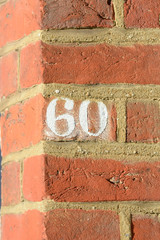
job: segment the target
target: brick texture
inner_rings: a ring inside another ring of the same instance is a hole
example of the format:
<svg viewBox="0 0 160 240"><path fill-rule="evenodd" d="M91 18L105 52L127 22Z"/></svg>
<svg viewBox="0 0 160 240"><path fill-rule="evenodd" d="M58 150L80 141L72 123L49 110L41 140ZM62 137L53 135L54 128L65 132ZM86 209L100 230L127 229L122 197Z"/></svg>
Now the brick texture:
<svg viewBox="0 0 160 240"><path fill-rule="evenodd" d="M160 2L156 0L151 1L147 0L148 1L142 0L138 0L140 1L134 0L126 0L124 6L125 25L128 28L138 27L139 28L158 28L160 27L159 20L160 6Z"/></svg>
<svg viewBox="0 0 160 240"><path fill-rule="evenodd" d="M94 211L74 210L68 210L59 209L51 211L47 214L46 231L48 239L49 240L69 239L90 240L90 239L95 240L99 239L102 240L120 240L119 226L119 222L118 217L114 212L108 211L102 211L98 210Z"/></svg>
<svg viewBox="0 0 160 240"><path fill-rule="evenodd" d="M56 1L48 0L40 1L42 0L10 0L5 4L0 7L0 20L1 32L4 32L0 36L0 46L4 45L8 42L14 41L23 37L29 34L33 31L40 29L46 29L50 28L55 29L73 28L100 27L112 27L115 25L114 20L114 13L112 1L100 0L102 1L96 0L91 1L87 0L80 1L78 0L73 1L71 0L60 0Z"/></svg>
<svg viewBox="0 0 160 240"><path fill-rule="evenodd" d="M160 238L160 223L157 216L153 217L151 216L147 216L148 215L144 216L133 216L132 223L133 240L144 240L148 239L153 240L159 240Z"/></svg>
<svg viewBox="0 0 160 240"><path fill-rule="evenodd" d="M47 240L45 233L44 220L44 215L36 210L31 210L33 211L29 211L24 214L14 215L13 214L9 215L4 215L2 218L2 240L28 240Z"/></svg>
<svg viewBox="0 0 160 240"><path fill-rule="evenodd" d="M12 52L12 53L5 56L1 58L0 59L0 98L3 96L7 96L12 93L16 91L17 87L17 62L18 64L17 54L16 52Z"/></svg>
<svg viewBox="0 0 160 240"><path fill-rule="evenodd" d="M7 110L5 112L1 117L1 121L2 143L2 155L4 156L12 152L15 152L27 147L31 146L39 142L43 137L42 129L43 129L43 116L42 112L44 103L44 100L41 94L40 94L35 97L29 100L24 101L23 103L19 103L11 107Z"/></svg>
<svg viewBox="0 0 160 240"><path fill-rule="evenodd" d="M10 205L14 205L20 202L20 164L15 162L4 166L2 172L2 205L5 206Z"/></svg>
<svg viewBox="0 0 160 240"><path fill-rule="evenodd" d="M88 46L78 46L80 47L72 46L64 46L66 47L59 46L55 46L43 44L43 48L44 70L44 82L47 83L53 82L62 83L90 84L105 83L124 83L147 84L160 84L159 77L160 46L147 46L137 45L130 47L123 47L109 46L105 44ZM70 57L72 52L72 58Z"/></svg>
<svg viewBox="0 0 160 240"><path fill-rule="evenodd" d="M55 46L42 43L42 46L38 43L29 46L22 50L21 77L21 83L22 87L27 87L41 82L48 83L60 83L67 84L71 83L80 84L93 84L104 83L108 84L117 83L151 84L160 84L159 78L160 70L159 66L160 56L160 46L147 46L137 45L130 47L125 47L109 46L105 44L88 46ZM25 58L27 61L27 56L25 57L26 51L31 60L29 63L30 68L26 69ZM42 57L40 53L38 53L42 51ZM32 67L36 65L36 69ZM33 76L31 79L31 72ZM72 58L70 57L72 52Z"/></svg>
<svg viewBox="0 0 160 240"><path fill-rule="evenodd" d="M160 142L160 111L159 104L155 102L150 102L146 103L140 102L129 102L127 106L127 141L130 142L142 142L155 143Z"/></svg>
<svg viewBox="0 0 160 240"><path fill-rule="evenodd" d="M160 177L159 176L159 162L151 163L144 162L129 164L112 160L102 159L95 160L89 159L70 159L47 156L36 156L25 161L24 170L24 183L23 187L24 195L27 200L34 201L40 200L37 196L41 198L50 198L56 201L65 201L78 202L85 201L89 202L102 201L120 201L137 200L141 201L154 200L160 200L160 195L158 190ZM35 164L39 170L40 168L39 174L36 170L36 176L32 174ZM44 164L45 177L41 169ZM45 186L45 195L42 190Z"/></svg>
<svg viewBox="0 0 160 240"><path fill-rule="evenodd" d="M75 28L98 27L110 27L114 26L114 13L112 1L100 0L102 1L96 0L91 0L93 1L85 0L80 1L78 0L73 1L71 0L57 0L59 1L46 0L45 3L43 20L42 20L44 29L45 28L54 28L58 29L69 28Z"/></svg>

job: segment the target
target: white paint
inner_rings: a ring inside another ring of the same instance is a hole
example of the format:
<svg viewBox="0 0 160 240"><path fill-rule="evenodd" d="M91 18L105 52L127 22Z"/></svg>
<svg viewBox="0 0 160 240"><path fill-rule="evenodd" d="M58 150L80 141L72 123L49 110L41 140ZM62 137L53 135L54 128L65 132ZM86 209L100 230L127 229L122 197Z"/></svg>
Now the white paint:
<svg viewBox="0 0 160 240"><path fill-rule="evenodd" d="M60 90L56 89L55 92L57 94L61 93L60 92Z"/></svg>
<svg viewBox="0 0 160 240"><path fill-rule="evenodd" d="M60 116L56 117L56 105L58 100L57 98L53 100L49 103L47 110L46 117L46 122L48 126L55 135L62 137L66 137L70 135L73 131L75 127L75 124L74 117L67 113L66 114L58 115ZM56 131L56 121L61 120L63 119L66 120L68 124L68 129L65 133L61 134ZM70 110L72 110L74 105L74 101L67 98L60 98L60 100L65 100L65 109Z"/></svg>
<svg viewBox="0 0 160 240"><path fill-rule="evenodd" d="M98 105L99 114L100 118L100 124L99 131L97 133L93 133L89 132L88 123L88 107L90 103L90 101L88 100L84 101L83 101L80 106L79 114L79 118L82 129L90 136L99 136L105 129L107 124L108 118L108 112L106 107L104 103L100 102L97 103Z"/></svg>
<svg viewBox="0 0 160 240"><path fill-rule="evenodd" d="M68 111L73 110L74 105L74 101L67 98L56 98L51 101L48 106L46 116L46 122L49 129L56 135L60 137L67 137L72 134L76 126L74 117L70 114L68 113L57 116L56 115L56 109L57 101L60 100L64 100L65 102L64 108ZM91 136L97 137L101 134L102 134L105 129L107 125L108 119L108 113L106 105L102 102L97 102L98 107L99 121L99 130L97 133L93 133L89 131L88 122L88 107L91 102L90 100L86 100L81 103L79 111L79 121L83 131L88 135ZM56 129L56 121L58 121L59 120L65 120L67 121L68 129L62 134L59 133Z"/></svg>

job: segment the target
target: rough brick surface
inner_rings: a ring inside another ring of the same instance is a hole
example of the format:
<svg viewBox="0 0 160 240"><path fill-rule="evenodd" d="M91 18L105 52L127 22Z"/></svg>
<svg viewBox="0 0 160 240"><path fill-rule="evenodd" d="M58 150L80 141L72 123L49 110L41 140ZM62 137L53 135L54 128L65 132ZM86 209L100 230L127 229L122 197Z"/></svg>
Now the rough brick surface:
<svg viewBox="0 0 160 240"><path fill-rule="evenodd" d="M17 58L17 54L18 53L14 52L1 58L0 59L0 98L3 96L7 96L12 93L16 91L17 85L17 65L18 61ZM2 33L1 35L3 35Z"/></svg>
<svg viewBox="0 0 160 240"><path fill-rule="evenodd" d="M127 106L127 141L130 142L152 142L157 143L155 142L160 142L160 111L159 104L156 102L145 103L141 102L129 102Z"/></svg>
<svg viewBox="0 0 160 240"><path fill-rule="evenodd" d="M73 28L96 27L110 27L114 26L114 13L112 1L102 0L101 1L97 0L73 0L75 1L69 0L61 0L55 1L49 0L45 0L44 12L43 21L43 27L46 28Z"/></svg>
<svg viewBox="0 0 160 240"><path fill-rule="evenodd" d="M49 140L53 140L60 141L69 140L67 141L74 140L82 141L91 140L100 140L104 139L108 141L116 141L116 110L114 104L110 102L105 102L94 100L90 100L86 99L83 101L75 101L69 98L54 98L49 100L49 104L48 104L46 121L47 123L45 129L45 137ZM70 104L72 105L70 110L67 109L66 104ZM55 109L51 104L56 101ZM105 111L101 112L102 108L102 105L105 109ZM63 117L60 121L55 119ZM81 117L86 116L86 119ZM87 102L85 101L89 101L89 105ZM85 111L85 106L87 107ZM105 113L107 115L104 117ZM87 127L85 123L87 123ZM69 134L67 133L69 130Z"/></svg>
<svg viewBox="0 0 160 240"><path fill-rule="evenodd" d="M32 201L42 201L45 195L45 183L44 185L45 179L45 170L44 157L42 156L36 156L38 157L33 157L29 158L24 161L23 183L23 194L25 199Z"/></svg>
<svg viewBox="0 0 160 240"><path fill-rule="evenodd" d="M144 216L133 216L132 223L133 240L147 240L145 239L154 240L159 240L160 238L160 223L157 216L153 217L151 216L147 216L148 215Z"/></svg>
<svg viewBox="0 0 160 240"><path fill-rule="evenodd" d="M21 38L35 30L40 29L41 19L40 1L38 0L10 0L5 4L0 7L0 24L1 28L0 41L0 46L4 45L8 42L14 41Z"/></svg>
<svg viewBox="0 0 160 240"><path fill-rule="evenodd" d="M44 100L41 94L40 94L35 97L29 100L24 101L23 103L19 103L9 108L9 110L6 110L4 114L2 115L1 120L2 143L2 155L4 156L12 152L18 151L26 147L28 147L37 143L43 138L43 132L42 134L43 124L43 116L42 111L44 103Z"/></svg>
<svg viewBox="0 0 160 240"><path fill-rule="evenodd" d="M123 162L119 162L111 160L103 160L79 159L71 160L73 159L56 158L47 156L46 160L46 182L46 191L49 196L56 201L100 201L111 200L109 201L118 200L160 200L159 187L159 179L160 181L159 171L160 163L144 163L146 162L131 164L126 164Z"/></svg>
<svg viewBox="0 0 160 240"><path fill-rule="evenodd" d="M94 211L74 210L66 210L61 209L57 210L53 210L47 214L48 221L46 223L46 233L49 240L57 240L61 239L68 240L66 239L91 240L98 240L96 239L103 240L120 240L119 225L119 221L118 217L114 212L108 211L102 211L98 210Z"/></svg>
<svg viewBox="0 0 160 240"><path fill-rule="evenodd" d="M32 210L27 212L22 215L23 214L12 215L14 214L8 215L4 215L2 218L2 240L28 240L46 240L45 230L44 223L44 215L36 210Z"/></svg>
<svg viewBox="0 0 160 240"><path fill-rule="evenodd" d="M41 82L48 83L60 83L67 84L71 83L80 84L91 84L104 83L108 84L117 83L151 84L160 84L159 78L160 70L159 66L160 56L160 46L145 46L137 45L130 47L125 47L109 46L105 44L88 46L59 46L36 43L28 46L22 50L22 55L28 52L29 59L31 59L29 63L30 68L26 69L25 61L22 62L21 71L21 83L22 87L27 87ZM36 65L36 69L32 67ZM31 72L33 76L31 79ZM42 56L40 53L42 50ZM24 59L27 59L27 55ZM42 71L42 77L40 75Z"/></svg>
<svg viewBox="0 0 160 240"><path fill-rule="evenodd" d="M140 1L134 0L126 0L124 6L125 24L126 27L129 28L133 27L146 28L155 28L160 27L159 21L160 7L160 1L155 0L149 1L151 0L144 1L146 0L138 0Z"/></svg>
<svg viewBox="0 0 160 240"><path fill-rule="evenodd" d="M143 162L139 163L129 164L112 160L104 160L100 159L96 160L88 159L68 159L49 156L36 156L27 160L26 159L24 171L24 183L23 187L24 195L27 200L34 201L44 198L50 198L56 201L69 201L74 202L89 201L93 202L98 201L118 201L137 200L141 201L154 200L160 201L159 186L160 177L159 174L159 169L160 165L158 162L152 163ZM40 171L36 173L36 177L32 174L35 164ZM42 172L42 167L44 164L44 172ZM41 190L45 188L45 193ZM37 180L41 181L38 184ZM45 177L43 176L45 171ZM41 196L38 199L37 196Z"/></svg>
<svg viewBox="0 0 160 240"><path fill-rule="evenodd" d="M4 166L3 170L2 171L2 205L6 206L9 205L14 205L20 202L20 164L15 162Z"/></svg>
<svg viewBox="0 0 160 240"><path fill-rule="evenodd" d="M160 72L159 64L160 58L160 46L142 46L138 45L130 47L122 47L108 46L104 44L93 46L78 46L80 47L72 46L64 46L66 47L59 46L55 46L43 44L43 51L44 73L43 77L45 83L49 83L53 82L62 83L90 84L105 83L124 83L147 84L160 84L159 78Z"/></svg>

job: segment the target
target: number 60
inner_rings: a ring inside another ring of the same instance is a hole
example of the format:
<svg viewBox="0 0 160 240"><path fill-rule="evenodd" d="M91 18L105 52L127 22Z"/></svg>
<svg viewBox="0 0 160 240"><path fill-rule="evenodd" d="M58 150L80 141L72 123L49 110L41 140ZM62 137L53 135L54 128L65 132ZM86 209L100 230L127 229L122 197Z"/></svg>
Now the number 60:
<svg viewBox="0 0 160 240"><path fill-rule="evenodd" d="M46 121L47 125L55 135L62 137L66 137L70 135L74 130L76 125L74 117L70 114L68 113L60 115L56 117L56 108L57 102L58 100L62 100L66 101L64 106L66 110L72 110L74 106L74 101L70 99L66 98L59 98L61 99L56 98L51 101L48 106L46 116ZM90 100L86 100L81 103L79 110L79 121L83 131L90 136L99 136L105 129L107 124L108 118L108 112L106 106L103 102L97 102L99 115L99 130L97 133L93 133L89 131L88 122L88 107L90 103ZM56 129L56 121L61 120L63 119L67 121L68 129L62 134L58 133Z"/></svg>

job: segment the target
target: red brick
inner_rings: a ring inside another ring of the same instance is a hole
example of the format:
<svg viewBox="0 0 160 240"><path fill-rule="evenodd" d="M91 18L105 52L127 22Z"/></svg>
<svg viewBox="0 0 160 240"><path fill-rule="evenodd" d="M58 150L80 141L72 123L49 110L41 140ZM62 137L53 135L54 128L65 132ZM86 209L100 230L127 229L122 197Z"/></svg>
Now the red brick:
<svg viewBox="0 0 160 240"><path fill-rule="evenodd" d="M16 204L20 202L20 164L15 162L4 166L2 172L2 205L6 206L8 205L12 205Z"/></svg>
<svg viewBox="0 0 160 240"><path fill-rule="evenodd" d="M0 19L1 33L4 33L0 35L0 46L5 45L7 42L14 41L21 38L35 30L40 29L41 19L41 12L40 7L41 9L40 1L38 0L10 0L5 4L0 7Z"/></svg>
<svg viewBox="0 0 160 240"><path fill-rule="evenodd" d="M100 140L104 139L108 141L116 141L116 110L114 105L110 102L103 103L100 101L91 100L85 112L83 105L82 104L88 105L83 101L75 101L71 99L64 100L64 98L58 99L54 98L49 100L49 104L54 103L51 101L57 101L54 109L48 105L49 107L47 115L49 115L49 117L46 117L46 126L44 136L49 140L53 140L60 141L69 140L67 141L74 140L82 141L91 140ZM87 116L88 126L86 130L84 126L80 117L81 116L86 114ZM71 110L67 110L65 107L66 101L72 101L73 105ZM101 104L105 107L106 115L103 120L104 112L100 116L100 111L101 105L98 108L98 104ZM66 113L74 120L73 124L70 119L65 119ZM52 116L50 122L52 123L51 126L47 123L50 116ZM52 128L54 120L55 119L55 133ZM55 112L56 118L54 119L52 110ZM57 118L62 116L61 120L56 120ZM105 123L103 128L101 122ZM70 131L69 135L66 131ZM73 130L70 128L73 127ZM64 114L64 117L62 115Z"/></svg>
<svg viewBox="0 0 160 240"><path fill-rule="evenodd" d="M109 46L105 44L97 45L93 46L55 46L51 45L43 44L43 57L44 71L43 78L45 83L51 83L53 82L67 84L71 83L82 84L113 83L124 83L147 84L160 84L159 78L160 72L159 64L160 60L160 46L146 46L136 45L131 47L127 47Z"/></svg>
<svg viewBox="0 0 160 240"><path fill-rule="evenodd" d="M12 53L1 58L0 59L0 93L0 97L9 95L10 94L16 91L17 87L17 63L18 59L17 58L17 54L16 52L12 52ZM2 33L1 35L3 35Z"/></svg>
<svg viewBox="0 0 160 240"><path fill-rule="evenodd" d="M59 209L49 212L47 215L48 220L46 224L46 231L48 240L57 240L61 239L68 240L66 239L91 240L98 240L96 239L103 240L120 240L119 225L119 220L117 214L113 212L109 211L104 211L98 210L94 211L74 210Z"/></svg>
<svg viewBox="0 0 160 240"><path fill-rule="evenodd" d="M51 0L44 0L45 4L44 8L43 25L44 28L55 28L59 29L68 28L75 28L98 27L113 27L114 25L114 13L112 1L100 0L102 1L96 0L83 0L81 1L77 0L71 1L73 0L57 0L56 2Z"/></svg>
<svg viewBox="0 0 160 240"><path fill-rule="evenodd" d="M149 216L145 215L147 216L133 216L132 223L133 240L147 240L145 239L154 240L159 240L160 238L160 223L157 216Z"/></svg>
<svg viewBox="0 0 160 240"><path fill-rule="evenodd" d="M145 103L141 102L129 102L127 106L127 141L130 142L142 142L153 143L160 142L160 113L159 104L156 102Z"/></svg>
<svg viewBox="0 0 160 240"><path fill-rule="evenodd" d="M156 162L152 163L144 162L128 164L125 161L121 162L113 160L103 159L94 160L92 159L69 159L51 156L45 155L47 156L36 156L25 161L23 189L26 200L34 201L38 201L45 198L52 199L55 201L62 202L66 201L71 202L84 202L107 201L126 201L130 200L149 201L160 201L159 185L160 177L159 171L160 163ZM32 175L33 170L32 170L35 165L40 169L39 174L36 170L36 177Z"/></svg>
<svg viewBox="0 0 160 240"><path fill-rule="evenodd" d="M42 56L40 42L36 42L38 43L33 44L35 43L29 45L21 50L20 61L20 66L21 72L20 70L21 87L23 88L27 88L37 84L39 84L43 82L43 68L41 63L43 59L42 60Z"/></svg>
<svg viewBox="0 0 160 240"><path fill-rule="evenodd" d="M28 240L45 240L47 239L45 233L44 221L44 217L42 213L41 213L36 210L31 210L33 211L29 211L22 215L23 214L15 215L12 214L8 215L4 215L2 218L2 240Z"/></svg>
<svg viewBox="0 0 160 240"><path fill-rule="evenodd" d="M42 133L43 125L43 114L42 114L44 103L44 99L41 94L40 94L35 97L29 100L24 101L23 103L19 103L11 107L10 108L10 109L5 111L1 118L2 143L2 155L4 156L12 152L18 151L26 147L28 147L37 143L43 138L43 131Z"/></svg>
<svg viewBox="0 0 160 240"><path fill-rule="evenodd" d="M21 83L22 87L27 87L39 83L59 83L68 84L72 83L79 84L93 84L104 83L108 84L117 83L152 84L160 84L159 78L160 72L159 64L160 60L160 46L149 46L135 45L131 47L125 47L111 46L104 44L88 46L60 46L50 45L38 42L37 44L32 44L23 49L22 52L23 59L21 66ZM27 52L31 60L28 69L26 67L25 60L29 59L25 55ZM32 69L32 65L37 67ZM33 77L30 76L32 72Z"/></svg>
<svg viewBox="0 0 160 240"><path fill-rule="evenodd" d="M125 25L128 28L134 27L145 28L159 28L160 26L159 22L160 6L160 1L154 0L153 1L147 0L138 0L140 1L134 0L126 0L124 6Z"/></svg>
<svg viewBox="0 0 160 240"><path fill-rule="evenodd" d="M23 183L23 194L25 199L32 201L42 201L45 195L45 183L44 185L45 179L45 166L44 157L42 156L38 156L36 157L32 157L24 161Z"/></svg>
<svg viewBox="0 0 160 240"><path fill-rule="evenodd" d="M112 201L116 200L120 201L135 200L160 200L159 186L160 176L159 171L160 163L149 163L145 162L130 164L125 164L125 162L120 162L112 160L104 160L100 159L96 160L88 159L71 159L59 158L47 156L45 161L46 181L45 180L46 188L46 194L56 201L71 201L75 202L80 201Z"/></svg>
<svg viewBox="0 0 160 240"><path fill-rule="evenodd" d="M1 32L4 32L0 36L0 46L4 45L8 42L14 41L23 37L38 29L46 29L51 28L55 29L72 28L97 27L114 27L114 15L113 4L105 0L98 1L98 0L89 1L89 0L82 1L76 0L75 1L69 0L59 0L55 2L51 0L43 0L45 1L37 0L10 0L5 4L0 7L0 20Z"/></svg>

